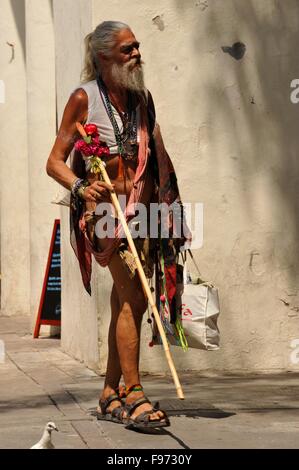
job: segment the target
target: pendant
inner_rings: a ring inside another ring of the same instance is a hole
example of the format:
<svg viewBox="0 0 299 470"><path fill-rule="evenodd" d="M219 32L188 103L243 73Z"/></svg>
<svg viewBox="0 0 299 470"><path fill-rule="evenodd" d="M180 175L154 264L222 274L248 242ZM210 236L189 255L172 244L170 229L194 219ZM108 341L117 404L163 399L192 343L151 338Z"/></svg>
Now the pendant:
<svg viewBox="0 0 299 470"><path fill-rule="evenodd" d="M124 154L124 158L128 160L132 160L137 158L137 153L138 145L135 140L128 140L125 142L123 142Z"/></svg>

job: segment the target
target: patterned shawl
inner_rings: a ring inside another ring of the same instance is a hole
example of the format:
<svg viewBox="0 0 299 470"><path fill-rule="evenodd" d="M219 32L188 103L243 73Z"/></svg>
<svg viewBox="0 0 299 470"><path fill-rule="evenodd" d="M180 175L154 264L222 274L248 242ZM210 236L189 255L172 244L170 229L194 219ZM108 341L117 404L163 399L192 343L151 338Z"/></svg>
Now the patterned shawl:
<svg viewBox="0 0 299 470"><path fill-rule="evenodd" d="M169 246L169 240L173 240L173 244L177 251L187 241L191 241L191 233L186 225L175 172L173 165L165 148L159 127L155 119L155 109L151 94L148 91L148 97L140 100L140 113L141 117L139 150L138 157L138 165L134 179L134 183L125 212L126 221L135 216L134 203L138 202L144 185L146 170L146 165L151 165L154 173L154 178L159 189L158 202L170 205L176 201L182 211L181 223L184 227L183 236L179 238L164 239L162 244L166 257ZM107 266L123 232L120 224L115 231L115 237L104 252L96 253L92 250L91 245L85 235L80 229L80 221L83 211L83 201L71 195L70 214L70 241L79 262L83 283L86 290L91 295L91 285L92 253L101 266ZM165 267L167 283L167 289L170 297L169 302L174 297L176 280L175 263L168 263L169 269ZM80 153L74 152L71 163L71 167L76 176L84 179L86 178L85 165ZM170 235L176 231L172 220L168 218L165 222L161 219L160 224L167 223Z"/></svg>

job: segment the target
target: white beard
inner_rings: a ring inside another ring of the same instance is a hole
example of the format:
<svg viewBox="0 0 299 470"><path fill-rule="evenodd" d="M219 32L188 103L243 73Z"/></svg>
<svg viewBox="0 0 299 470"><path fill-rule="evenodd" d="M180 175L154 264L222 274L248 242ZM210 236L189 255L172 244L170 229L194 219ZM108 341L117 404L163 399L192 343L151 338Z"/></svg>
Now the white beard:
<svg viewBox="0 0 299 470"><path fill-rule="evenodd" d="M143 72L142 65L131 70L132 65L136 62L134 59L129 62L123 65L113 64L111 68L111 76L115 84L119 86L123 87L131 91L142 92L145 87L144 80L144 76Z"/></svg>

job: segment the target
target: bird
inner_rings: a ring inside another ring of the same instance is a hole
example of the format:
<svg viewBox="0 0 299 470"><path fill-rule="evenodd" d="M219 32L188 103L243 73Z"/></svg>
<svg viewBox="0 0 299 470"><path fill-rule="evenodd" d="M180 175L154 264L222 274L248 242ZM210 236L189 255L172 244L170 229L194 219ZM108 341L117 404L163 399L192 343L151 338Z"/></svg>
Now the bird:
<svg viewBox="0 0 299 470"><path fill-rule="evenodd" d="M29 449L53 449L55 448L51 440L51 434L53 430L58 431L59 431L57 427L54 422L48 422L45 427L44 430L43 434L40 440L34 445Z"/></svg>

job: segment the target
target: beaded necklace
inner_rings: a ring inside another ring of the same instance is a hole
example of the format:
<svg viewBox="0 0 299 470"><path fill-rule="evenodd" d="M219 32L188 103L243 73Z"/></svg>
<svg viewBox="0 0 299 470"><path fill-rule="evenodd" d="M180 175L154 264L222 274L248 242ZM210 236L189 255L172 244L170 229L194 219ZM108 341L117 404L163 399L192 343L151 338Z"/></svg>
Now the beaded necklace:
<svg viewBox="0 0 299 470"><path fill-rule="evenodd" d="M136 161L137 157L137 116L136 109L133 109L132 102L132 98L131 93L129 93L128 100L128 113L122 113L121 117L123 124L123 132L121 135L120 130L114 115L111 104L106 87L101 77L99 75L97 78L97 82L99 89L103 96L107 113L113 127L114 132L119 153L121 157L125 160Z"/></svg>

